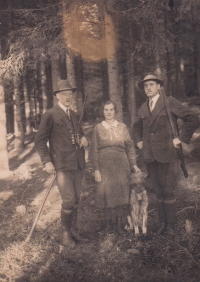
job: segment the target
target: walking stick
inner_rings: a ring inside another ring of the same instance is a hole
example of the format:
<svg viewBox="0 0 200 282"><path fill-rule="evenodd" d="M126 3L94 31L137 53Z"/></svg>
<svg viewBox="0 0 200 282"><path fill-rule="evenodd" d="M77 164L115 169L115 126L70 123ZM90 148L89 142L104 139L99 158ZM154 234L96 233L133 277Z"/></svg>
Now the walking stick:
<svg viewBox="0 0 200 282"><path fill-rule="evenodd" d="M37 215L33 224L30 232L25 241L26 244L30 239L35 228L36 224L38 220L44 205L47 198L54 183L56 178L56 174L54 174L54 176L45 195L45 196L39 209Z"/></svg>

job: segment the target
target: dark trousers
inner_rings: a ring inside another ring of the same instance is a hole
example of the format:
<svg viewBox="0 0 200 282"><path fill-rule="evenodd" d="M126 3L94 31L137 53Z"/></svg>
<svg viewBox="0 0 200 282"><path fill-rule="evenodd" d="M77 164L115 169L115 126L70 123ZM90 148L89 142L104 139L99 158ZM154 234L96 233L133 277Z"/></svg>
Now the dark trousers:
<svg viewBox="0 0 200 282"><path fill-rule="evenodd" d="M73 211L77 206L79 202L80 197L80 193L82 186L83 170L76 170L66 171L58 170L56 171L57 179L57 183L58 187L62 200L62 209L65 213L69 213Z"/></svg>
<svg viewBox="0 0 200 282"><path fill-rule="evenodd" d="M160 163L156 161L147 164L147 169L151 179L153 189L157 197L157 206L158 210L159 218L161 222L166 222L170 224L175 223L176 219L175 205L176 199L175 195L175 191L177 184L177 163Z"/></svg>
<svg viewBox="0 0 200 282"><path fill-rule="evenodd" d="M158 199L169 200L169 201L174 199L175 198L175 194L174 193L177 183L177 163L160 163L156 161L147 164L147 169L149 173L154 191L157 196Z"/></svg>

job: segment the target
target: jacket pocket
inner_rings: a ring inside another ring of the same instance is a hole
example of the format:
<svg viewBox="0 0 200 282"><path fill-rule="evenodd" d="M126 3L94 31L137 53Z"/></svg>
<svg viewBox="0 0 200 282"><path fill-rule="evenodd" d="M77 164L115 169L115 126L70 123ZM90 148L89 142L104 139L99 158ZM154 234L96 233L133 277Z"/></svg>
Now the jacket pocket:
<svg viewBox="0 0 200 282"><path fill-rule="evenodd" d="M58 134L66 134L66 131L68 131L68 129L66 125L62 124L54 123L54 132Z"/></svg>

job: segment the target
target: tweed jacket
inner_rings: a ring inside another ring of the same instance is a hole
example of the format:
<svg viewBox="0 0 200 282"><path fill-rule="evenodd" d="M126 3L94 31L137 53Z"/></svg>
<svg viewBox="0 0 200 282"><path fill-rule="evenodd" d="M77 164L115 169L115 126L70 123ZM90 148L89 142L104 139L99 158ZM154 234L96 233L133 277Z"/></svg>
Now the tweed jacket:
<svg viewBox="0 0 200 282"><path fill-rule="evenodd" d="M155 160L162 163L169 163L177 161L177 154L176 150L173 145L173 137L169 122L167 115L165 106L161 96L157 100L154 110L150 114L149 107L149 99L144 103L139 110L138 114L138 118L137 122L133 126L133 137L136 144L140 141L143 141L143 155L145 163L149 163ZM167 98L168 100L172 118L175 126L179 133L179 137L180 141L188 144L195 130L199 125L199 119L197 115L188 108L183 105L175 98L171 96ZM178 119L182 120L180 128L178 126Z"/></svg>
<svg viewBox="0 0 200 282"><path fill-rule="evenodd" d="M82 130L78 122L76 113L70 109L71 123L63 110L58 104L51 109L46 112L43 116L37 133L35 139L35 146L40 156L42 163L52 162L56 169L68 170L85 169L85 163L84 148L79 148L79 146L71 144L70 133L70 129L74 129L75 133L79 134L80 138L84 135ZM49 142L49 147L48 149L47 142Z"/></svg>

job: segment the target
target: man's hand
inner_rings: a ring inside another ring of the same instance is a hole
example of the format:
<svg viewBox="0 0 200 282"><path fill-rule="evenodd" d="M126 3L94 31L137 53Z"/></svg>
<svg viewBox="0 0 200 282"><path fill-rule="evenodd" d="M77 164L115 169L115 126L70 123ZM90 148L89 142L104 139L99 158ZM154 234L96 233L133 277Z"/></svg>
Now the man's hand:
<svg viewBox="0 0 200 282"><path fill-rule="evenodd" d="M137 173L141 173L141 171L137 165L134 165L133 168L134 172Z"/></svg>
<svg viewBox="0 0 200 282"><path fill-rule="evenodd" d="M52 162L47 162L46 164L45 162L44 170L49 173L53 173L54 175L55 171L55 168Z"/></svg>
<svg viewBox="0 0 200 282"><path fill-rule="evenodd" d="M96 183L97 182L101 182L101 175L99 170L95 170L94 175Z"/></svg>
<svg viewBox="0 0 200 282"><path fill-rule="evenodd" d="M174 140L173 138L173 144L175 148L179 148L180 143L181 145L181 140L180 142L179 138L175 138Z"/></svg>
<svg viewBox="0 0 200 282"><path fill-rule="evenodd" d="M140 149L144 148L143 147L143 141L141 141L137 143L137 147Z"/></svg>
<svg viewBox="0 0 200 282"><path fill-rule="evenodd" d="M83 147L87 147L88 145L88 141L86 137L84 135L80 140L80 145L79 143L80 148Z"/></svg>

